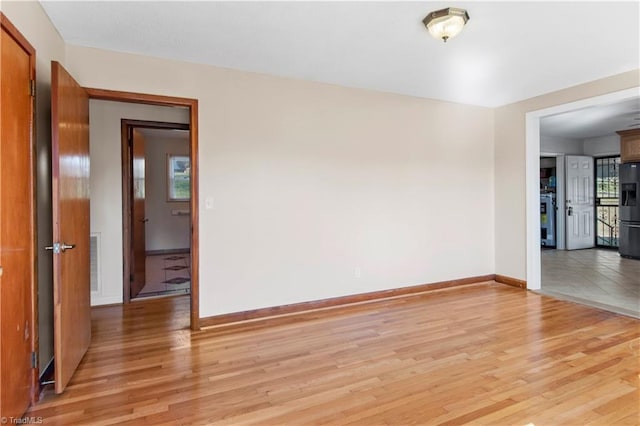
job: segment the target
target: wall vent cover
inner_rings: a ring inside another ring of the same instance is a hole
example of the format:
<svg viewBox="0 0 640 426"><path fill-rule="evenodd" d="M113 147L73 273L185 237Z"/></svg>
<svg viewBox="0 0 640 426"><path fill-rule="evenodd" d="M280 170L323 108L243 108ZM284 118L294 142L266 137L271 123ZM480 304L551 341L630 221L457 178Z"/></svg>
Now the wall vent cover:
<svg viewBox="0 0 640 426"><path fill-rule="evenodd" d="M99 273L100 259L100 249L99 251L100 243L100 234L96 233L90 235L90 273L91 293L99 293L100 291Z"/></svg>

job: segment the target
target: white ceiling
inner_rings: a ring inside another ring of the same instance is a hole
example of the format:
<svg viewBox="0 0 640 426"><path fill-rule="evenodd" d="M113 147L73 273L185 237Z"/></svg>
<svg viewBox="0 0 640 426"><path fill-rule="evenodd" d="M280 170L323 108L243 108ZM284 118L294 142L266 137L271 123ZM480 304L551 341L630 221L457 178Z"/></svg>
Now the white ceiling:
<svg viewBox="0 0 640 426"><path fill-rule="evenodd" d="M581 109L542 118L540 122L540 135L575 139L582 139L613 135L617 131L623 130L640 129L640 98L635 98L623 102Z"/></svg>
<svg viewBox="0 0 640 426"><path fill-rule="evenodd" d="M499 106L596 79L640 68L640 17L638 1L613 2L255 2L180 2L42 1L43 7L66 42L72 44L161 57L308 80L490 107ZM430 37L421 21L428 12L449 6L467 8L471 19L460 35L446 44Z"/></svg>

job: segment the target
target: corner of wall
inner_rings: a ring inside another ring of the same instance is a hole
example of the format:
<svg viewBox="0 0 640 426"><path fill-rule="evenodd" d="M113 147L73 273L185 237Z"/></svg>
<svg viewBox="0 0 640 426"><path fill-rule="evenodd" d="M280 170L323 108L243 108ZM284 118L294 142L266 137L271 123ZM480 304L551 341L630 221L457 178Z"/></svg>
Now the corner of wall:
<svg viewBox="0 0 640 426"><path fill-rule="evenodd" d="M492 172L493 186L493 271L495 275L497 268L497 232L498 228L497 219L497 193L498 195L497 186L497 174L496 170L498 162L498 151L496 131L497 129L497 122L496 118L499 108L497 107L492 109L491 113L492 127L492 137L493 159L493 168Z"/></svg>

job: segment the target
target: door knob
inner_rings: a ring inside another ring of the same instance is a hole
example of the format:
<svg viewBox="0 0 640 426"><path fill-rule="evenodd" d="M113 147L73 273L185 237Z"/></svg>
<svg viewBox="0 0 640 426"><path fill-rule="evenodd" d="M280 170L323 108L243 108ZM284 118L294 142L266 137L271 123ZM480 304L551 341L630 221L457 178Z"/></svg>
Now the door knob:
<svg viewBox="0 0 640 426"><path fill-rule="evenodd" d="M150 219L146 218L139 221L142 223L145 223L149 221L149 220Z"/></svg>
<svg viewBox="0 0 640 426"><path fill-rule="evenodd" d="M567 212L568 216L572 216L573 212L573 209L570 205L567 209Z"/></svg>
<svg viewBox="0 0 640 426"><path fill-rule="evenodd" d="M69 250L75 248L75 244L73 244L67 245L67 244L63 242L64 243L55 243L51 246L49 246L45 247L45 250L49 250L53 251L54 254L58 254L67 250Z"/></svg>

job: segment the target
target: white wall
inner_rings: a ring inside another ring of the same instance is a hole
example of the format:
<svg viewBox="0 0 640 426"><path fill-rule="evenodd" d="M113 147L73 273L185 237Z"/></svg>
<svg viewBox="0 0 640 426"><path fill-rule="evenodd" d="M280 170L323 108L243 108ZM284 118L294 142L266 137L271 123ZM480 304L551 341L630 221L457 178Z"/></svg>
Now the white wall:
<svg viewBox="0 0 640 426"><path fill-rule="evenodd" d="M51 175L51 104L50 95L51 67L50 62L53 60L64 63L65 53L65 45L62 39L47 17L39 2L13 1L1 1L2 11L36 50L36 155L37 169L36 174L37 244L38 308L39 312L39 366L41 373L53 356L53 286L52 257L51 252L45 251L44 247L51 244L52 240Z"/></svg>
<svg viewBox="0 0 640 426"><path fill-rule="evenodd" d="M583 151L584 155L595 156L593 157L620 155L620 138L618 134L586 139L583 140Z"/></svg>
<svg viewBox="0 0 640 426"><path fill-rule="evenodd" d="M145 210L146 218L149 219L146 225L146 251L181 249L188 249L190 245L190 215L180 216L171 214L173 210L189 211L189 202L167 202L167 154L175 154L189 156L189 136L186 132L179 138L167 136L159 137L155 131L151 135L145 134L145 181L146 185ZM160 131L167 133L172 131Z"/></svg>
<svg viewBox="0 0 640 426"><path fill-rule="evenodd" d="M620 155L620 145L619 136L615 134L600 137L581 139L568 138L540 135L540 150L543 155L586 155L596 157L601 156Z"/></svg>
<svg viewBox="0 0 640 426"><path fill-rule="evenodd" d="M90 100L90 149L91 171L90 183L91 199L91 233L100 233L100 292L92 294L92 305L118 303L123 301L123 245L122 234L123 230L122 213L121 120L122 118L131 119L185 123L189 122L188 111L183 108L174 108L104 101Z"/></svg>
<svg viewBox="0 0 640 426"><path fill-rule="evenodd" d="M540 152L544 155L558 155L562 154L575 155L583 155L583 145L582 140L578 139L566 138L554 136L545 136L541 135L540 140Z"/></svg>
<svg viewBox="0 0 640 426"><path fill-rule="evenodd" d="M201 200L213 199L213 209L205 210L205 202L200 202L200 317L263 307L494 273L493 112L489 109L274 77L207 66L68 45L67 60L70 71L85 86L199 99L199 150ZM112 270L117 274L121 254L119 248L111 252Z"/></svg>

